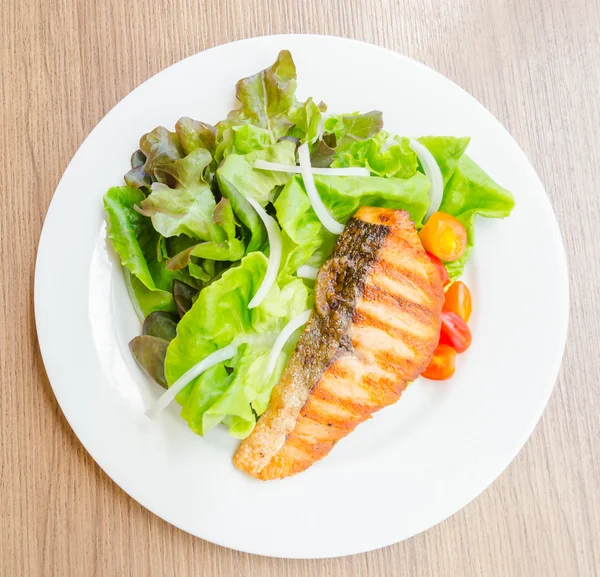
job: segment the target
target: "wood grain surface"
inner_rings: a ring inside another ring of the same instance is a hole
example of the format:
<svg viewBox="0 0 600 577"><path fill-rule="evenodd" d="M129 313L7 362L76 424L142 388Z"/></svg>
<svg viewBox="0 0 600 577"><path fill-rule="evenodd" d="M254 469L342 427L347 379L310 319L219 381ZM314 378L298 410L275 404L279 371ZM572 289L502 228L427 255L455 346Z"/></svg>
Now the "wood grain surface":
<svg viewBox="0 0 600 577"><path fill-rule="evenodd" d="M275 577L398 576L588 576L600 574L600 264L598 241L600 218L600 4L597 0L158 0L152 2L108 0L0 0L0 136L2 165L0 179L0 576L271 576ZM449 520L408 541L367 554L323 561L278 560L237 553L194 538L155 517L122 492L89 457L67 424L52 393L38 352L32 303L34 260L43 219L59 178L86 135L112 106L148 77L180 59L212 46L245 37L284 32L326 33L356 38L391 48L432 66L469 91L500 119L524 149L546 185L561 226L569 258L571 279L571 327L561 376L545 414L525 448L491 488Z"/></svg>

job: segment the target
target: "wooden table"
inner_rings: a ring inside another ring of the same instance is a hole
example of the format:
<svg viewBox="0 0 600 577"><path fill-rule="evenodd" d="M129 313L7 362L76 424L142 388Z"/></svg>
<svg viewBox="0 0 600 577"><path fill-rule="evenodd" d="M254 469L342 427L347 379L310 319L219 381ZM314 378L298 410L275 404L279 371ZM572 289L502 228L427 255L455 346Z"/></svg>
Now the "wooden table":
<svg viewBox="0 0 600 577"><path fill-rule="evenodd" d="M261 0L157 0L153 2L106 0L0 0L0 134L2 166L0 170L0 305L0 576L39 576L317 576L588 576L600 574L600 387L600 265L598 233L600 222L600 2L596 0ZM37 348L32 302L32 280L38 238L49 201L65 167L86 135L112 106L145 79L182 58L212 46L250 36L285 32L312 32L347 36L385 46L431 65L469 91L501 120L526 151L548 189L563 231L571 272L571 329L561 376L544 416L527 445L496 483L474 502L442 524L406 542L364 555L321 561L287 561L252 556L221 548L183 533L146 511L118 488L89 457L68 426L52 394Z"/></svg>

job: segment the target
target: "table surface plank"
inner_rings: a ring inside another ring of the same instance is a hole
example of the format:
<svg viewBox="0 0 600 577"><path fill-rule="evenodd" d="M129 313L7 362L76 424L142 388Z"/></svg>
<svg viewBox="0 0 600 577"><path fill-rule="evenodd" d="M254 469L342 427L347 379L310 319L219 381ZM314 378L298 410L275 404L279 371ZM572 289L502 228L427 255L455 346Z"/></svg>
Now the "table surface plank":
<svg viewBox="0 0 600 577"><path fill-rule="evenodd" d="M190 576L194 575L299 577L318 576L587 576L600 574L600 344L600 259L596 241L600 215L598 143L600 139L600 2L594 0L172 0L140 1L38 0L0 0L0 139L3 163L0 173L0 476L0 576ZM74 435L58 407L45 374L37 346L32 301L34 261L41 225L58 180L86 135L112 106L147 78L180 59L212 46L245 37L286 32L324 33L355 38L388 47L430 65L469 91L499 118L525 150L547 188L560 223L569 258L571 281L571 325L561 376L543 418L520 455L483 495L442 524L408 541L366 554L332 560L298 561L263 558L224 549L188 535L157 518L127 496L95 464Z"/></svg>

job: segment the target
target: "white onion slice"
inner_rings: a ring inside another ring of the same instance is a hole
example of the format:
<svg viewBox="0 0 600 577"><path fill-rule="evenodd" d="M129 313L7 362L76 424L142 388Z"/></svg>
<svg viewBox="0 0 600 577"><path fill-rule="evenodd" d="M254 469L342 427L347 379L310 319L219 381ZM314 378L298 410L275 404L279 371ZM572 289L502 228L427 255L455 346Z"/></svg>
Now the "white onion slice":
<svg viewBox="0 0 600 577"><path fill-rule="evenodd" d="M294 318L285 326L276 339L268 359L265 374L266 381L270 378L276 365L279 356L286 343L294 332L299 328L307 323L310 317L312 310L306 310Z"/></svg>
<svg viewBox="0 0 600 577"><path fill-rule="evenodd" d="M318 268L306 265L304 265L299 267L296 273L298 277L312 280L316 280L319 270Z"/></svg>
<svg viewBox="0 0 600 577"><path fill-rule="evenodd" d="M318 193L314 181L313 175L311 171L310 158L308 146L305 142L298 149L299 162L302 176L305 188L313 208L317 216L325 228L334 234L339 235L344 231L344 225L335 220L329 213Z"/></svg>
<svg viewBox="0 0 600 577"><path fill-rule="evenodd" d="M270 248L270 253L266 272L261 284L248 306L249 309L259 306L267 295L272 286L275 281L280 265L282 253L282 243L280 230L276 221L264 211L264 209L254 199L247 197L246 199L256 211L266 227L267 231Z"/></svg>
<svg viewBox="0 0 600 577"><path fill-rule="evenodd" d="M170 404L184 387L207 370L216 365L235 356L237 352L237 346L232 344L214 352L195 365L175 381L156 401L153 405L145 414L150 418L154 418Z"/></svg>
<svg viewBox="0 0 600 577"><path fill-rule="evenodd" d="M370 176L370 172L367 168L359 167L335 168L323 168L311 167L311 171L313 175L333 176ZM297 174L301 174L301 168L298 166L271 162L258 159L254 163L253 167L256 169Z"/></svg>
<svg viewBox="0 0 600 577"><path fill-rule="evenodd" d="M423 167L425 174L429 179L431 183L431 187L429 192L430 200L430 205L425 216L425 221L435 212L438 210L442 201L444 189L443 184L443 179L441 171L435 159L428 149L414 138L410 138L410 146L417 155Z"/></svg>

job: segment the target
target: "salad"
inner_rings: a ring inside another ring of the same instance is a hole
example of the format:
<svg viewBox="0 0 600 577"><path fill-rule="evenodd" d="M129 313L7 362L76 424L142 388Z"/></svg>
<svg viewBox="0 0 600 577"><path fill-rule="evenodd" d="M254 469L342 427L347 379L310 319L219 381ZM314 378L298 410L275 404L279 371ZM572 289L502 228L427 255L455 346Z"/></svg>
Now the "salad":
<svg viewBox="0 0 600 577"><path fill-rule="evenodd" d="M328 111L325 103L308 98L304 103L296 98L296 69L290 52L283 50L271 67L236 83L236 95L241 105L215 126L183 116L172 130L160 126L143 136L131 159L131 169L124 177L125 185L110 188L104 196L109 238L120 259L129 295L142 323L142 333L131 341L129 348L142 369L166 390L148 413L156 414L175 399L182 407L181 414L192 430L202 436L218 424L224 424L235 438L246 438L265 409L314 305L315 278L347 222L362 205L405 210L419 231L420 240L438 269L446 289L440 343L423 377L445 379L454 373L454 357L469 346L471 339L468 323L472 297L460 277L475 244L475 215L491 218L508 217L515 203L511 194L495 182L465 153L470 137L439 136L407 137L385 131L381 111L338 113Z"/></svg>

